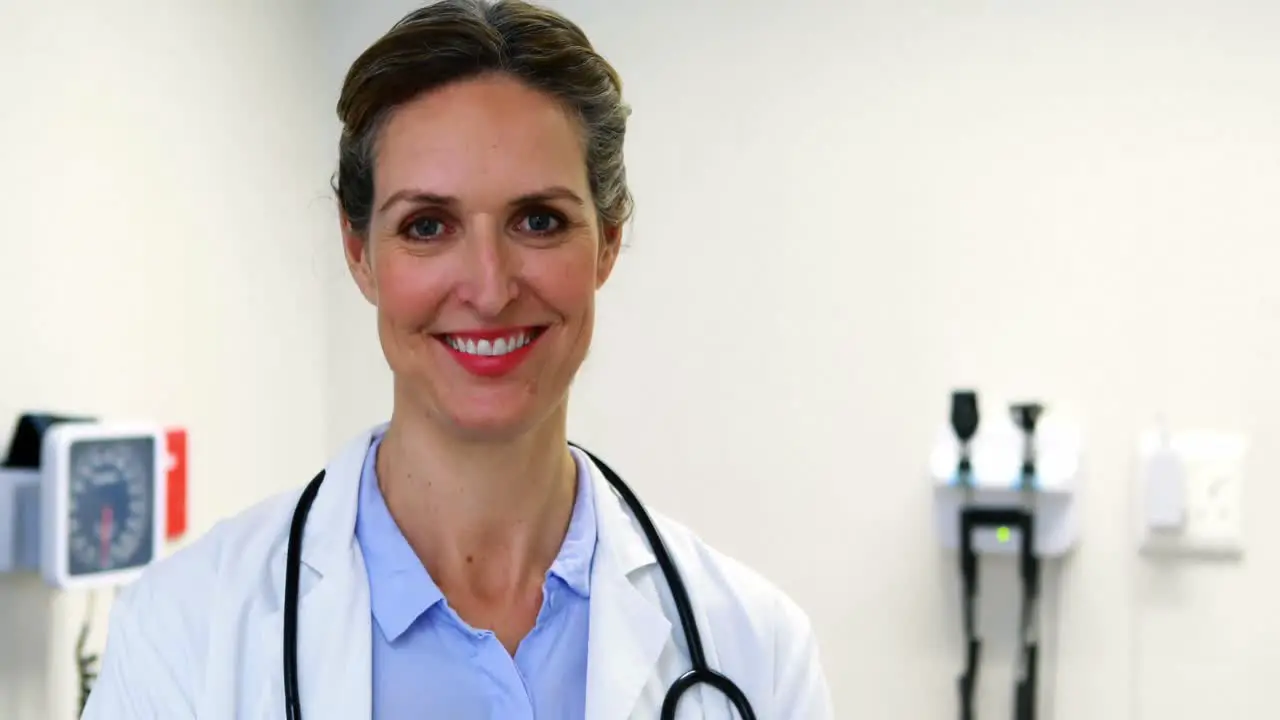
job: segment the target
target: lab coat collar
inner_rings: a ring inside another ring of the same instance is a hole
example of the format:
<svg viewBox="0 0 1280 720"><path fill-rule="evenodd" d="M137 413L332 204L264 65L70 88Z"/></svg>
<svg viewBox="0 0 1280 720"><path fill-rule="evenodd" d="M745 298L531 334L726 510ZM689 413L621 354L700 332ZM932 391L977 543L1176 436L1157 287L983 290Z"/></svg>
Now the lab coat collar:
<svg viewBox="0 0 1280 720"><path fill-rule="evenodd" d="M374 436L375 428L351 440L327 465L325 479L315 499L304 530L299 587L297 654L301 701L307 717L317 720L345 720L363 716L358 709L371 708L372 626L367 574L354 534L358 502L359 479L366 451ZM264 700L264 717L276 717L284 697L281 673L275 672ZM284 583L279 582L279 603L270 621L274 638L283 637ZM276 557L275 577L284 578L285 554L283 545ZM270 667L281 668L282 651L277 647Z"/></svg>
<svg viewBox="0 0 1280 720"><path fill-rule="evenodd" d="M598 529L598 544L593 562L588 649L587 690L585 716L591 718L621 719L630 717L640 699L645 684L653 676L663 650L670 640L672 625L656 601L646 596L637 586L634 575L657 561L640 528L596 465L576 449L575 453L591 467Z"/></svg>
<svg viewBox="0 0 1280 720"><path fill-rule="evenodd" d="M355 546L355 527L359 502L358 495L361 475L368 450L375 437L385 432L386 423L372 428L352 439L332 458L325 469L326 477L316 498L304 531L304 538L301 558L303 563L323 576L331 569L345 567Z"/></svg>
<svg viewBox="0 0 1280 720"><path fill-rule="evenodd" d="M585 452L576 448L570 448L579 463L590 469L593 486L592 494L597 522L597 536L599 545L606 554L613 553L613 570L626 575L656 563L656 557L649 545L643 531L627 509L623 500L612 487L603 473Z"/></svg>

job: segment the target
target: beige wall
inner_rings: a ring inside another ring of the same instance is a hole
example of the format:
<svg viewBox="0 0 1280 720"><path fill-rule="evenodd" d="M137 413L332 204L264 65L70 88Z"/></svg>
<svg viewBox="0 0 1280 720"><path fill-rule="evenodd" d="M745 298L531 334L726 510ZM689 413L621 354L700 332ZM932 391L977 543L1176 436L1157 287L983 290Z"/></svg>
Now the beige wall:
<svg viewBox="0 0 1280 720"><path fill-rule="evenodd" d="M326 457L325 374L327 239L333 215L326 188L331 165L331 100L315 70L320 24L301 3L122 2L0 2L0 432L6 436L19 411L41 409L187 425L190 431L190 524L194 535L255 499L305 480ZM86 609L84 593L53 594L32 577L0 577L0 717L16 720L68 720L76 702L74 644ZM108 592L98 596L91 650L104 640Z"/></svg>

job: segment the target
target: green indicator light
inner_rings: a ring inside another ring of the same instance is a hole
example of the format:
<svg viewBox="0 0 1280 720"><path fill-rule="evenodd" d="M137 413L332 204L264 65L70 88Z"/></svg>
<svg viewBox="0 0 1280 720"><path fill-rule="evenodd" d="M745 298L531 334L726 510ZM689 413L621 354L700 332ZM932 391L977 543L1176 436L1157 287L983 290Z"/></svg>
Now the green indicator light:
<svg viewBox="0 0 1280 720"><path fill-rule="evenodd" d="M997 538L1000 543L1006 543L1010 540L1011 534L1011 530L1007 527L1000 527L997 531Z"/></svg>

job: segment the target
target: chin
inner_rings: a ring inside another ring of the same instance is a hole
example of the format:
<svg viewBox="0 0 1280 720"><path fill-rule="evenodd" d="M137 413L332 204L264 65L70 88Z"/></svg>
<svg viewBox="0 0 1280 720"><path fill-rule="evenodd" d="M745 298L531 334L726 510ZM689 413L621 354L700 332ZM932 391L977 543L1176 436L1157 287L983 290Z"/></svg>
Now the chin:
<svg viewBox="0 0 1280 720"><path fill-rule="evenodd" d="M516 416L497 414L484 415L472 413L459 414L449 413L449 423L452 433L459 438L468 442L496 443L510 441L525 435L537 426L536 420L527 416Z"/></svg>
<svg viewBox="0 0 1280 720"><path fill-rule="evenodd" d="M547 416L549 409L526 391L512 392L513 388L506 388L505 391L469 392L435 397L435 413L448 427L451 432L469 441L497 442L516 438L536 428Z"/></svg>
<svg viewBox="0 0 1280 720"><path fill-rule="evenodd" d="M403 381L397 383L403 393L402 399L416 407L446 434L467 442L495 443L513 440L534 431L556 415L563 406L567 387L560 392L552 390L560 384L543 373L517 373L505 378L480 379L466 375L453 366L433 366L427 367L419 366L410 374L397 374Z"/></svg>

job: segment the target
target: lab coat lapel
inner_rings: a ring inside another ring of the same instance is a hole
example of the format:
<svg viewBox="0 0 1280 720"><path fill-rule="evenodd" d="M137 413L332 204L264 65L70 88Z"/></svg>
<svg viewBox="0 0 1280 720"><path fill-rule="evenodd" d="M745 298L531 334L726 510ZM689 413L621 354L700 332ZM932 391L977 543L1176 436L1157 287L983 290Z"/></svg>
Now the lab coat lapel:
<svg viewBox="0 0 1280 720"><path fill-rule="evenodd" d="M596 720L626 720L636 711L647 683L655 677L664 648L670 643L672 625L655 600L648 597L633 583L632 575L656 561L640 531L622 505L620 500L597 469L592 464L598 540L592 568L586 702L586 717ZM655 707L652 716L658 717Z"/></svg>
<svg viewBox="0 0 1280 720"><path fill-rule="evenodd" d="M304 717L310 720L362 720L372 716L371 617L367 577L362 555L354 535L360 474L373 433L367 433L344 448L326 469L326 476L307 520L303 546L298 619L298 680ZM275 668L272 717L283 716L282 654ZM283 637L283 580L279 585L280 604L272 624L280 630L273 638ZM285 548L279 550L279 577L283 578Z"/></svg>
<svg viewBox="0 0 1280 720"><path fill-rule="evenodd" d="M350 562L332 569L299 604L299 682L305 718L321 720L357 720L371 717L371 625L366 576L359 552L354 552Z"/></svg>

